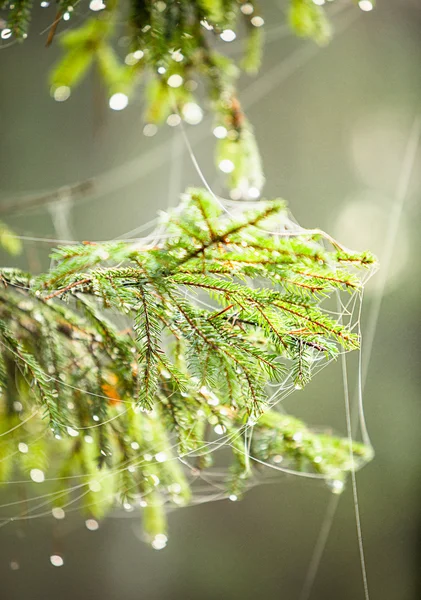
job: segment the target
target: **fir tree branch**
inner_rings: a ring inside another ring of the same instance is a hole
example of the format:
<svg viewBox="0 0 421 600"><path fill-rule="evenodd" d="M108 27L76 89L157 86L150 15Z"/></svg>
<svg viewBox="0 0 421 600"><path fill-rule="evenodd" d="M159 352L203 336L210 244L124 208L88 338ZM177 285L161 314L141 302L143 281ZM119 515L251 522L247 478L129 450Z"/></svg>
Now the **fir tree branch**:
<svg viewBox="0 0 421 600"><path fill-rule="evenodd" d="M301 422L272 409L266 384L277 385L280 392L289 386L304 387L311 379L313 362L334 359L340 351L354 350L360 344L351 324L325 309L325 302L336 293L360 293L363 272L376 266L373 256L339 250L336 243L328 250L320 242L320 232L304 232L293 237L274 236L270 231L287 221L284 202L263 202L254 210L227 215L212 196L202 190L188 190L181 207L163 218L162 237L153 247L120 242L63 247L54 250L54 265L49 272L35 277L15 269L0 269L0 430L33 449L33 454L12 451L8 436L0 438L4 461L0 463L0 478L10 477L15 467L25 473L36 467L60 477L55 501L64 503L68 494L66 478L81 475L86 487L85 504L91 513L101 517L116 501L148 503L148 498L156 498L158 512L147 517L146 532L153 545L164 534L165 504L187 504L194 489L189 482L189 468L179 464L185 453L194 455L194 468L204 480L212 469L212 454L208 451L215 431L230 449L232 464L222 484L227 494L241 495L250 480L260 477L261 465L275 465L280 456L289 470L307 471L328 481L343 480L350 469L349 440L312 432ZM354 443L351 449L359 467L372 457L371 449ZM245 455L247 428L253 426L249 458ZM35 443L46 420L51 431Z"/></svg>
<svg viewBox="0 0 421 600"><path fill-rule="evenodd" d="M264 179L259 152L252 128L241 107L236 88L236 81L241 67L249 73L256 73L260 66L263 43L263 18L256 2L239 0L202 0L157 2L129 0L129 8L113 0L106 2L101 10L84 12L83 3L72 0L66 2L59 0L46 43L49 47L54 40L57 28L64 17L71 23L76 17L79 24L62 34L59 41L63 55L49 76L53 97L61 101L68 98L71 92L95 65L108 91L111 107L122 109L139 84L143 85L146 102L145 122L161 124L176 110L186 122L194 124L200 121L202 112L192 91L191 81L198 77L204 80L217 126L227 133L218 140L216 151L216 163L229 165L228 185L234 190L236 197L248 198L263 187ZM288 0L288 21L293 32L299 36L309 38L322 45L330 40L331 30L325 6L316 6L312 0ZM31 0L16 0L7 6L6 27L16 40L26 39L33 8ZM219 38L231 40L241 33L245 23L246 51L243 60L236 64L225 55L215 49ZM130 39L130 47L123 63L118 56L116 38L123 35ZM124 100L123 105L115 104L115 98Z"/></svg>

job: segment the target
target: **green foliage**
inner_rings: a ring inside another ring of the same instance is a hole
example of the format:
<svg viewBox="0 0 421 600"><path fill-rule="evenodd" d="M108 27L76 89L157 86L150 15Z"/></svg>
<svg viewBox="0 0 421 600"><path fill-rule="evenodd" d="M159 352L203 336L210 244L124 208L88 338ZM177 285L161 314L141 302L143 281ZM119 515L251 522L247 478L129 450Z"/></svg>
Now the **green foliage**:
<svg viewBox="0 0 421 600"><path fill-rule="evenodd" d="M60 36L59 42L63 50L63 56L50 74L52 96L61 101L67 99L71 90L78 85L92 67L97 69L110 97L118 93L130 97L139 83L143 84L145 100L145 119L147 123L161 124L173 113L178 112L189 123L197 123L196 117L192 120L188 115L188 106L199 101L194 94L200 78L204 83L216 123L226 128L226 137L217 145L217 165L230 160L228 169L221 169L230 173L228 185L235 189L234 196L248 198L250 188L256 193L261 190L264 180L258 148L251 127L242 110L236 90L236 80L240 71L232 60L215 50L223 45L219 38L226 30L238 35L245 30L245 53L240 65L247 73L257 73L261 63L264 21L255 0L201 0L131 1L123 5L115 0L105 2L101 10L86 13L86 3L66 2L60 3L48 39L49 45L65 14L72 24L74 17L78 24ZM330 39L330 25L323 7L315 5L312 0L289 0L289 22L293 31L300 36L310 38L322 45ZM9 8L7 25L17 39L25 38L33 0L16 0ZM123 62L117 42L118 38L128 40L128 50Z"/></svg>
<svg viewBox="0 0 421 600"><path fill-rule="evenodd" d="M289 20L291 27L298 36L310 38L322 45L329 42L332 33L330 24L322 7L317 5L311 0L292 0L290 7Z"/></svg>
<svg viewBox="0 0 421 600"><path fill-rule="evenodd" d="M12 255L18 255L21 251L21 242L5 224L0 221L0 248L2 248L8 253Z"/></svg>
<svg viewBox="0 0 421 600"><path fill-rule="evenodd" d="M61 38L60 42L65 52L64 56L52 72L50 78L52 89L56 90L63 86L70 88L76 86L85 75L90 67L95 63L110 91L121 91L131 85L129 71L121 64L109 42L110 37L114 31L114 24L112 18L102 19L90 18L79 28L71 31Z"/></svg>
<svg viewBox="0 0 421 600"><path fill-rule="evenodd" d="M262 62L263 40L263 27L254 27L250 25L246 41L244 56L241 65L245 72L252 74L258 73Z"/></svg>
<svg viewBox="0 0 421 600"><path fill-rule="evenodd" d="M328 481L341 481L354 465L358 468L371 458L371 448L330 435L311 432L302 422L276 411L267 388L269 382L283 390L303 387L311 378L313 365L335 358L339 352L358 348L359 340L352 327L327 309L329 297L361 290L359 270L373 267L374 259L369 253L351 254L329 238L331 249L320 243L322 232L290 232L284 201L262 201L254 208L228 215L217 200L202 190L188 190L179 207L163 217L161 238L148 244L115 242L59 247L53 254L53 268L37 278L13 269L1 270L0 305L0 432L12 431L0 438L1 476L4 481L14 476L15 468L28 473L37 468L58 479L52 503L65 507L77 491L87 513L100 517L118 500L126 507L140 503L144 510L145 537L158 549L166 543L165 504L187 505L194 493L194 479L212 472L214 435L219 435L218 444L231 449L231 468L222 484L222 494L238 497L259 474L262 464L277 465L281 459L287 469L310 472ZM74 493L68 479L78 481Z"/></svg>
<svg viewBox="0 0 421 600"><path fill-rule="evenodd" d="M7 21L7 25L11 30L13 35L18 39L24 39L27 35L27 30L29 25L33 3L33 0L17 0L9 4L9 13Z"/></svg>

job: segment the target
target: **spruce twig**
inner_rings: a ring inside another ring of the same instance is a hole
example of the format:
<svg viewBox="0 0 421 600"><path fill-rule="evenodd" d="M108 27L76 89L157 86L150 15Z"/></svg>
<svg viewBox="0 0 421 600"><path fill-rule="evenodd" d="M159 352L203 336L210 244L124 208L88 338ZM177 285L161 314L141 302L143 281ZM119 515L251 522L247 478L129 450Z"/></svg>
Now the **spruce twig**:
<svg viewBox="0 0 421 600"><path fill-rule="evenodd" d="M157 523L163 528L165 503L188 503L191 493L187 472L172 457L197 456L199 470L212 469L212 455L205 452L214 429L232 449L232 466L223 485L229 494L242 494L248 479L260 476L258 465L275 463L280 454L290 469L306 470L326 480L343 479L350 468L348 441L329 435L313 433L299 421L274 411L265 387L269 383L287 391L289 386L304 387L311 379L313 361L332 360L340 353L358 348L359 340L349 324L324 309L325 302L336 292L358 294L361 287L359 271L374 267L375 259L368 253L355 254L334 245L329 251L319 243L320 233L307 232L290 237L270 234L273 227L288 220L283 201L261 202L253 210L227 215L213 197L203 190L188 190L180 208L163 218L164 236L152 246L119 242L61 247L53 252L54 265L48 273L35 277L11 268L0 270L0 429L30 446L46 421L55 436L44 436L39 464L45 469L46 456L52 460L51 473L81 474L89 485L99 477L104 489L89 509L101 516L117 498L133 501L155 495L158 509L147 526L153 544ZM24 471L33 463L0 439L4 460L9 462L0 473L9 478L14 465ZM362 466L371 456L371 449L354 443L354 459ZM246 432L251 423L254 428L251 447L252 463L244 454ZM14 431L14 420L30 415L38 411L24 426ZM67 493L63 478L63 499Z"/></svg>

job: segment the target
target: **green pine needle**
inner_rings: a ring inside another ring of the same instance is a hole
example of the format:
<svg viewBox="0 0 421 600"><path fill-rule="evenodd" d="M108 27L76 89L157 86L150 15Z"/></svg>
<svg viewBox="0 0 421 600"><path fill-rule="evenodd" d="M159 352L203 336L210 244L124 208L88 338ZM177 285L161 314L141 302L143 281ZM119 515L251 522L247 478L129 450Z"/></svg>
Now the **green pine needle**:
<svg viewBox="0 0 421 600"><path fill-rule="evenodd" d="M54 265L48 273L34 277L11 268L0 271L0 431L10 435L0 437L1 477L6 481L19 470L30 475L38 468L50 477L62 477L53 497L56 506L64 506L71 496L68 477L81 476L85 511L97 517L106 513L117 500L125 506L139 502L145 507L145 534L155 548L165 543L165 504L186 505L195 494L194 478L212 471L213 455L209 450L216 434L231 451L231 466L222 485L228 495L239 497L250 483L261 478L261 463L277 466L280 460L290 470L310 472L328 481L341 481L352 468L371 460L371 449L353 442L351 461L348 440L313 432L298 420L276 412L268 390L302 388L310 381L315 367L359 346L359 339L350 322L328 309L338 294L360 294L362 274L376 265L370 253L351 253L320 231L294 230L283 201L261 201L254 208L226 213L222 203L203 190L191 189L184 195L180 206L162 218L161 235L152 243L112 242L61 247L53 252ZM245 451L250 426L253 430L249 452Z"/></svg>

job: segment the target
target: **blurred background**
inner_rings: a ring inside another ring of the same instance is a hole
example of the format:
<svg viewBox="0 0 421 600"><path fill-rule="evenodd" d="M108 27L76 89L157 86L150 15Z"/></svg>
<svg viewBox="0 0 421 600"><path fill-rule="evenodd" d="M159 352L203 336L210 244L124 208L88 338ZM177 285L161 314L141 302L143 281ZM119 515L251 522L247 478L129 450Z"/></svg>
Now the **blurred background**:
<svg viewBox="0 0 421 600"><path fill-rule="evenodd" d="M330 9L337 34L326 49L294 38L285 27L285 2L261 0L267 24L267 42L263 68L257 79L242 78L240 97L255 128L262 153L266 175L265 197L286 197L293 215L303 227L321 227L355 250L371 249L385 265L370 283L365 297L363 327L370 328L370 310L382 299L364 395L367 422L377 458L357 476L369 584L373 600L415 600L421 598L421 565L420 350L420 237L421 149L417 153L399 224L399 183L403 175L403 160L415 117L421 114L421 0L378 0L376 10L365 14L349 2L335 2ZM179 510L170 514L170 540L166 549L158 553L139 541L140 516L116 514L104 521L97 532L89 532L77 512L56 524L51 517L6 526L0 530L0 569L3 600L43 600L47 598L107 600L228 599L285 598L298 600L331 494L325 485L309 480L280 475L277 483L250 490L241 503L222 501ZM57 46L45 50L46 31L54 13L39 8L26 43L0 50L0 217L22 236L99 240L115 238L152 219L158 210L175 204L183 187L200 184L178 127L165 126L154 135L144 135L141 99L134 99L121 114L108 109L107 99L93 75L64 102L55 102L48 93L47 72L58 56ZM340 500L311 598L353 600L363 597L352 495L350 484ZM328 426L345 435L345 417L340 364L331 364L305 390L293 394L285 403L286 409L316 427ZM185 127L197 159L215 192L224 193L223 183L214 167L211 116L207 114L200 125ZM1 263L39 270L48 268L51 245L27 240L19 260L3 255ZM60 187L50 198L62 203L17 211L20 203ZM48 559L59 544L65 566L55 569ZM350 361L350 386L355 389L356 362ZM1 503L15 497L15 491L1 489ZM235 42L226 51L235 56L242 44ZM68 186L83 182L87 184L69 193Z"/></svg>

